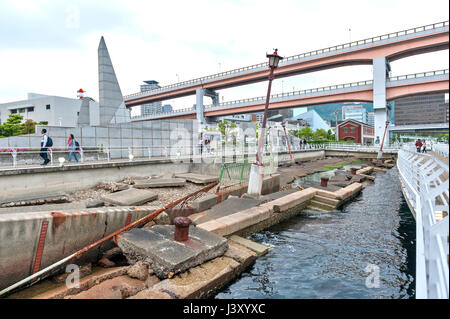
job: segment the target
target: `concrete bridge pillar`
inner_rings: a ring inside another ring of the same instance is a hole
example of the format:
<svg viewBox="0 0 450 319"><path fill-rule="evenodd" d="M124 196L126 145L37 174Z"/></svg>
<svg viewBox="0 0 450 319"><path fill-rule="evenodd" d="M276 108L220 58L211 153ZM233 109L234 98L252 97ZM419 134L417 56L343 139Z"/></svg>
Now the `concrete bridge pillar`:
<svg viewBox="0 0 450 319"><path fill-rule="evenodd" d="M204 111L203 98L205 94L205 90L203 89L197 89L196 92L196 106L195 104L196 114L197 120L199 124L205 124L206 122L204 115Z"/></svg>
<svg viewBox="0 0 450 319"><path fill-rule="evenodd" d="M208 89L197 89L196 92L196 107L195 105L197 118L199 124L206 124L206 120L204 116L204 110L203 97L206 96L211 98L212 100L212 104L214 105L219 103L219 94L212 90Z"/></svg>
<svg viewBox="0 0 450 319"><path fill-rule="evenodd" d="M375 142L379 141L380 144L382 140L385 128L385 122L389 119L389 115L390 107L386 100L386 81L389 76L390 68L389 62L383 57L373 59L373 97L374 119ZM384 145L388 144L389 138L389 127L388 127L384 141Z"/></svg>

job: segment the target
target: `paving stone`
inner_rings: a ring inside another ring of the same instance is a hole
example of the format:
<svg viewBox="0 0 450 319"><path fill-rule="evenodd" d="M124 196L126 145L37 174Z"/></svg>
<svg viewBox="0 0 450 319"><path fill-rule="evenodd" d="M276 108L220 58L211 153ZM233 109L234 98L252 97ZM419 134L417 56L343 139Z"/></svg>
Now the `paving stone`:
<svg viewBox="0 0 450 319"><path fill-rule="evenodd" d="M104 206L105 204L104 202L96 199L91 199L86 202L86 208L94 208Z"/></svg>
<svg viewBox="0 0 450 319"><path fill-rule="evenodd" d="M160 179L140 180L136 180L134 186L134 188L142 189L147 188L171 187L181 187L186 185L186 181L185 179L177 178L169 178L165 179Z"/></svg>
<svg viewBox="0 0 450 319"><path fill-rule="evenodd" d="M146 284L142 281L137 279L130 278L129 276L120 276L112 279L107 280L87 290L82 292L75 295L65 297L65 299L121 299L130 297L147 288Z"/></svg>
<svg viewBox="0 0 450 319"><path fill-rule="evenodd" d="M170 219L169 215L165 212L161 212L154 220L155 224L160 225L170 225Z"/></svg>
<svg viewBox="0 0 450 319"><path fill-rule="evenodd" d="M148 278L149 273L148 268L149 270L149 265L142 261L140 261L128 268L127 272L128 276L144 281Z"/></svg>
<svg viewBox="0 0 450 319"><path fill-rule="evenodd" d="M258 255L253 251L243 246L236 243L229 239L228 244L229 244L228 249L224 255L224 257L229 257L233 259L241 264L241 272L245 269L257 259Z"/></svg>
<svg viewBox="0 0 450 319"><path fill-rule="evenodd" d="M25 289L13 295L9 296L9 298L18 299L61 299L67 296L76 294L86 290L106 280L120 276L125 275L128 267L117 267L113 268L97 268L89 275L80 279L80 287L68 288L65 283L66 282L60 284L56 287L48 289L47 285L47 281L43 281L34 285L27 289Z"/></svg>
<svg viewBox="0 0 450 319"><path fill-rule="evenodd" d="M258 256L264 255L265 254L269 251L269 247L260 244L244 238L234 235L229 238L229 239L234 242L238 244L248 248L255 252Z"/></svg>
<svg viewBox="0 0 450 319"><path fill-rule="evenodd" d="M150 191L135 188L131 188L126 190L109 194L103 195L101 199L112 204L120 206L137 206L157 199L158 195Z"/></svg>
<svg viewBox="0 0 450 319"><path fill-rule="evenodd" d="M176 174L175 177L178 178L182 178L193 183L200 184L206 184L218 181L218 177L216 176L208 175L204 175L192 173L185 173L181 174Z"/></svg>
<svg viewBox="0 0 450 319"><path fill-rule="evenodd" d="M238 262L231 258L222 256L209 261L199 266L191 268L187 271L177 275L170 279L163 280L146 290L145 289L129 299L196 299L210 297L216 291L221 288L235 278L239 273L241 266Z"/></svg>
<svg viewBox="0 0 450 319"><path fill-rule="evenodd" d="M133 229L120 235L117 243L130 263L134 263L140 260L147 262L159 278L166 278L171 275L181 272L224 254L228 247L227 240L224 238L196 227L190 227L189 234L189 239L185 242L178 242L174 240L174 225L156 225L150 228L140 229Z"/></svg>

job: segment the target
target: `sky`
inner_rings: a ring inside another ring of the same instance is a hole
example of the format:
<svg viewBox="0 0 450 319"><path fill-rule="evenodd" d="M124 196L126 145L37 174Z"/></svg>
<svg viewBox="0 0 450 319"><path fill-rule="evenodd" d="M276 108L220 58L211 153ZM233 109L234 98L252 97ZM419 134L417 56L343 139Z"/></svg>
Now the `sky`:
<svg viewBox="0 0 450 319"><path fill-rule="evenodd" d="M83 88L89 96L98 101L98 83L97 50L100 37L104 36L123 95L138 92L143 80L157 80L161 86L267 61L265 55L277 47L281 56L288 56L415 27L448 20L449 0L373 0L342 1L248 0L137 1L131 0L88 1L24 0L0 0L0 103L24 100L29 92L75 98L77 89ZM272 94L371 79L372 66L350 66L273 80ZM448 68L449 52L445 50L399 60L391 63L393 76ZM220 90L220 102L266 95L267 82ZM163 101L177 108L191 107L195 102L195 96ZM210 98L205 98L205 104L211 104Z"/></svg>

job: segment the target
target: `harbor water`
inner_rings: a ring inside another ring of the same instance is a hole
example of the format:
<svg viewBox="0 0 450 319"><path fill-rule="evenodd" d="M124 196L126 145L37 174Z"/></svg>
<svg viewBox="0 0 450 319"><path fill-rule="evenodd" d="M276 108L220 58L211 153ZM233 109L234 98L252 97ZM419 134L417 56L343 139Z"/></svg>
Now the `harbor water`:
<svg viewBox="0 0 450 319"><path fill-rule="evenodd" d="M217 294L215 298L360 298L368 299L401 298L415 298L415 221L403 197L400 186L396 167L384 173L377 173L376 180L364 188L359 196L343 207L330 213L309 215L301 214L266 230L252 235L249 239L273 248L267 254L258 258L255 263L236 280Z"/></svg>

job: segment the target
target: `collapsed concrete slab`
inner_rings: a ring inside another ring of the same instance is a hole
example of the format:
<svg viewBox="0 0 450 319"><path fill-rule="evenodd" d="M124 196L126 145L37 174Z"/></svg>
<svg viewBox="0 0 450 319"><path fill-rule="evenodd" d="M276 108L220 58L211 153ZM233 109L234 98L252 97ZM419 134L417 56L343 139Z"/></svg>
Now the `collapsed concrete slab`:
<svg viewBox="0 0 450 319"><path fill-rule="evenodd" d="M118 192L108 194L101 196L102 200L109 203L120 206L134 206L143 204L157 199L158 195L150 191L132 188L126 190Z"/></svg>
<svg viewBox="0 0 450 319"><path fill-rule="evenodd" d="M167 278L181 272L201 264L212 259L223 255L228 248L228 244L225 238L196 227L191 227L189 231L189 239L184 242L178 242L174 240L174 225L156 225L150 228L140 229L133 229L120 235L118 241L118 245L122 250L128 261L132 264L138 261L143 261L147 262L159 278Z"/></svg>
<svg viewBox="0 0 450 319"><path fill-rule="evenodd" d="M210 175L204 175L192 173L184 173L182 174L176 174L175 177L177 178L181 178L193 183L198 184L203 184L214 183L212 182L218 181L218 177Z"/></svg>
<svg viewBox="0 0 450 319"><path fill-rule="evenodd" d="M140 180L136 180L134 186L134 188L142 189L147 188L171 187L181 187L186 185L186 181L185 179L177 178L170 178L166 179L160 179Z"/></svg>

